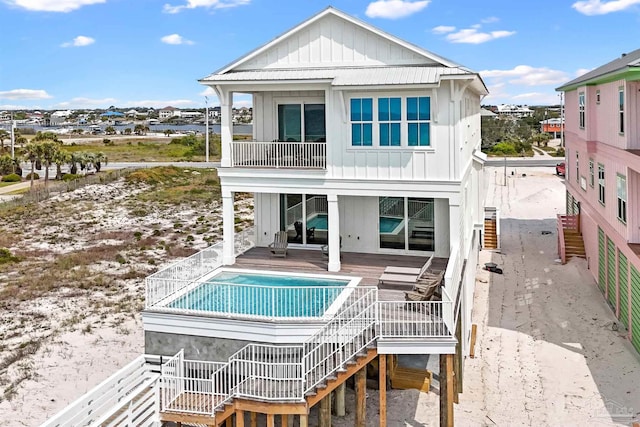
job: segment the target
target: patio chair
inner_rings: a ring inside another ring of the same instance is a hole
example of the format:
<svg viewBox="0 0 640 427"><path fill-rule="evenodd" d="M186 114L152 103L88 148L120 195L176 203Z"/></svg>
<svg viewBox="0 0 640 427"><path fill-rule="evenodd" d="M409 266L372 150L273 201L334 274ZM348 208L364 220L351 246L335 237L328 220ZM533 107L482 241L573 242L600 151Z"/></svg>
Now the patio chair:
<svg viewBox="0 0 640 427"><path fill-rule="evenodd" d="M405 301L430 301L438 293L444 277L444 271L439 272L434 278L424 279L420 279L414 286L413 290L405 292Z"/></svg>
<svg viewBox="0 0 640 427"><path fill-rule="evenodd" d="M413 271L413 274L404 273L398 272L399 269L405 269L401 267L390 267L396 273L388 272L389 267L387 267L383 273L379 278L378 284L384 284L390 282L404 284L415 284L422 276L426 274L430 266L433 259L433 255L427 261L417 272Z"/></svg>
<svg viewBox="0 0 640 427"><path fill-rule="evenodd" d="M288 245L288 237L286 231L277 231L274 236L274 241L270 244L268 246L272 255L276 257L286 257Z"/></svg>
<svg viewBox="0 0 640 427"><path fill-rule="evenodd" d="M384 271L384 273L395 274L418 275L424 270L425 272L430 267L434 257L434 255L431 256L427 261L422 267L405 267L387 266Z"/></svg>
<svg viewBox="0 0 640 427"><path fill-rule="evenodd" d="M329 247L328 245L329 244L321 246L322 257L327 258L329 257ZM340 236L339 243L340 241L339 247L340 245L340 249L342 249L342 236Z"/></svg>

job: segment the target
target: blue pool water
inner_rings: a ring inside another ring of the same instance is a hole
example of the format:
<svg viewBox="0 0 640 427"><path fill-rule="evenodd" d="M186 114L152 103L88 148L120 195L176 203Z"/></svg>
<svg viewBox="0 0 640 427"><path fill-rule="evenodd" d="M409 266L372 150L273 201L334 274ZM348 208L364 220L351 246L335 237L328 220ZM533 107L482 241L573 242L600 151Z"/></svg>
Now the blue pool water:
<svg viewBox="0 0 640 427"><path fill-rule="evenodd" d="M347 280L246 273L222 272L170 303L169 307L173 308L232 314L237 314L272 317L321 317L347 284Z"/></svg>
<svg viewBox="0 0 640 427"><path fill-rule="evenodd" d="M398 218L386 217L380 217L379 222L380 233L393 233L394 231L403 220Z"/></svg>
<svg viewBox="0 0 640 427"><path fill-rule="evenodd" d="M380 233L393 233L394 231L403 220L399 218L387 217L382 217L379 219L380 225ZM315 227L316 230L328 230L328 218L327 214L318 214L307 221L307 228Z"/></svg>

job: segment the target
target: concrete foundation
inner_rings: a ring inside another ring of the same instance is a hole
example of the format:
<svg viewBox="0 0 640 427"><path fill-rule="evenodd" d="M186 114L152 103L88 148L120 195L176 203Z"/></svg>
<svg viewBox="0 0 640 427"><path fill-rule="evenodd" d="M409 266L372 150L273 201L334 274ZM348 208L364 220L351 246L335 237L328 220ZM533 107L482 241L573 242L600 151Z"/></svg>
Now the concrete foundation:
<svg viewBox="0 0 640 427"><path fill-rule="evenodd" d="M145 352L148 354L154 354L172 356L182 349L184 349L184 355L186 359L209 361L226 362L228 358L250 342L248 341L219 338L185 335L145 331Z"/></svg>

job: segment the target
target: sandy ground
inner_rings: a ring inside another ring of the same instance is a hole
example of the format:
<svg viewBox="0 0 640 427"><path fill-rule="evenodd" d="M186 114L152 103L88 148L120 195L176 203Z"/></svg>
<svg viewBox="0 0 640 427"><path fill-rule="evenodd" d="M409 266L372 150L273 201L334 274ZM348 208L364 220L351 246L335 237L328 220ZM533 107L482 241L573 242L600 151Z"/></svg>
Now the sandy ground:
<svg viewBox="0 0 640 427"><path fill-rule="evenodd" d="M553 168L522 168L514 176L508 175L505 186L501 169L487 169L489 188L487 205L501 207L502 253L481 252L481 262L494 261L502 266L505 275L495 275L479 269L474 306L474 322L478 324L477 358L465 360L464 392L455 408L456 426L546 426L585 425L594 426L629 425L640 409L640 359L627 340L611 328L615 319L600 294L583 260L574 260L564 266L557 263L555 224L555 215L564 211L564 189L562 180L553 174ZM142 350L142 333L138 318L134 318L118 331L106 328L87 334L78 331L60 337L58 343L39 351L33 363L39 364L37 380L25 382L22 390L10 405L0 405L0 419L14 419L13 425L35 426L123 366ZM388 394L388 426L393 427L439 426L437 393L390 390ZM378 390L368 389L367 426L377 426ZM347 417L333 417L334 427L353 426L353 390L347 389ZM310 426L317 426L315 407L310 419ZM541 231L553 231L549 236Z"/></svg>
<svg viewBox="0 0 640 427"><path fill-rule="evenodd" d="M479 269L474 304L474 322L479 325L475 359L467 359L465 364L464 391L455 409L456 425L467 426L497 425L501 426L630 425L631 420L640 416L640 358L623 335L624 331L614 331L613 324L616 320L600 293L584 260L576 259L563 266L557 262L555 214L564 213L565 194L562 179L554 176L552 168L528 168L519 170L520 175L511 176L509 169L506 187L500 173L488 168L489 186L487 205L500 207L502 211L502 253L481 252L481 263L491 261L498 263L504 270L504 275L495 275ZM542 231L554 232L543 235Z"/></svg>

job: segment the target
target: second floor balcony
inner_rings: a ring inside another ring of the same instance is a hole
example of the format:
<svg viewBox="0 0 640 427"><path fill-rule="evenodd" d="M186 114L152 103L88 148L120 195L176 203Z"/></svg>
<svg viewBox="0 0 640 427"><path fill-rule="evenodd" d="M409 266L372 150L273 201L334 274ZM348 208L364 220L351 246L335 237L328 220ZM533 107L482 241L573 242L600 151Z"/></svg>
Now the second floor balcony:
<svg viewBox="0 0 640 427"><path fill-rule="evenodd" d="M283 168L306 169L326 169L326 142L286 142L274 141L270 142L252 141L233 141L231 145L232 150L232 167L263 168Z"/></svg>

